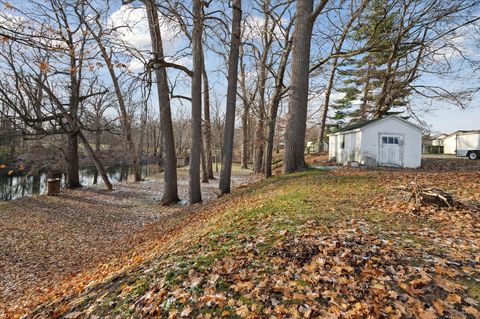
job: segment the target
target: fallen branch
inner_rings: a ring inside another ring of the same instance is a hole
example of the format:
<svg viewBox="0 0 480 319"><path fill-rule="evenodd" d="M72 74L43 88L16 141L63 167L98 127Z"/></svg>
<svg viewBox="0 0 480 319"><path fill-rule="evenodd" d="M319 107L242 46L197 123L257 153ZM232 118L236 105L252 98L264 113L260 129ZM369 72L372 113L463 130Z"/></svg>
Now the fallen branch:
<svg viewBox="0 0 480 319"><path fill-rule="evenodd" d="M408 201L414 200L417 205L435 205L438 207L454 207L456 202L451 194L445 191L438 188L430 188L421 186L413 182L412 186L407 186L409 187L401 186L393 189L404 192L412 194L411 195Z"/></svg>

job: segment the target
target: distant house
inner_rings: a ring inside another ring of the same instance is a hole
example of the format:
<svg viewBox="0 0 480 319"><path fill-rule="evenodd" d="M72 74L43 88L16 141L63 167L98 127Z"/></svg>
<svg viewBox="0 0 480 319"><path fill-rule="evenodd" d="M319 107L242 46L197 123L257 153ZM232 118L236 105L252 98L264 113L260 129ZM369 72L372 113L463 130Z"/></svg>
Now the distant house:
<svg viewBox="0 0 480 319"><path fill-rule="evenodd" d="M421 165L422 141L422 128L397 116L388 116L388 117L360 122L343 128L329 135L329 156L330 160L343 164L350 162L357 162L363 165L370 166L387 166L416 168Z"/></svg>
<svg viewBox="0 0 480 319"><path fill-rule="evenodd" d="M434 135L424 135L422 143L423 153L428 153L439 154L443 153L444 138L448 135L447 134L441 133Z"/></svg>
<svg viewBox="0 0 480 319"><path fill-rule="evenodd" d="M470 150L479 150L480 146L480 130L460 130L443 137L444 154L454 154L458 156L467 156L467 152Z"/></svg>

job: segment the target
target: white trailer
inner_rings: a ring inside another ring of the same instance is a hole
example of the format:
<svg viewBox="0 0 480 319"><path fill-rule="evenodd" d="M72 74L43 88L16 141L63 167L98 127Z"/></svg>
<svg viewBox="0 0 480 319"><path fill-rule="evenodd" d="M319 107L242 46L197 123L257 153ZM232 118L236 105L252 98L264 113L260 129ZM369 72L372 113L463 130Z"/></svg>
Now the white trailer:
<svg viewBox="0 0 480 319"><path fill-rule="evenodd" d="M480 130L472 130L468 131L458 131L451 134L443 138L444 150L444 154L454 154L460 157L467 157L472 160L480 158Z"/></svg>
<svg viewBox="0 0 480 319"><path fill-rule="evenodd" d="M480 158L480 131L465 131L463 132L458 132L456 138L456 155L461 157L465 156L472 160Z"/></svg>

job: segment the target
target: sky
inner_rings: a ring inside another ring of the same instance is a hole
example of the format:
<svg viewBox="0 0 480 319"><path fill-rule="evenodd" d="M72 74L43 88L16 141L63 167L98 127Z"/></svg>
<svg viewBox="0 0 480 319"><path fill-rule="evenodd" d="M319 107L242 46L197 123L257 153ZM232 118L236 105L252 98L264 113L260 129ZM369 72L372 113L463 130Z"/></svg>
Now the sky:
<svg viewBox="0 0 480 319"><path fill-rule="evenodd" d="M476 106L472 106L464 110L452 106L444 105L444 106L431 112L425 119L432 127L433 132L451 133L458 130L480 130L480 107Z"/></svg>

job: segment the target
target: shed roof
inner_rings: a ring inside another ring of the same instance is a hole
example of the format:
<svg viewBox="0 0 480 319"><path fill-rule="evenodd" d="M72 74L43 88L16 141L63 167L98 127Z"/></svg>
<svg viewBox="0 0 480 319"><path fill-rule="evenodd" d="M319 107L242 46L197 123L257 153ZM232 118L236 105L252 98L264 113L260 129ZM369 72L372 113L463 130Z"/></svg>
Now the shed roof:
<svg viewBox="0 0 480 319"><path fill-rule="evenodd" d="M340 129L335 131L334 133L346 132L349 131L361 128L383 119L384 118L378 118L380 119L375 119L367 120L348 125Z"/></svg>
<svg viewBox="0 0 480 319"><path fill-rule="evenodd" d="M395 115L392 115L381 118L368 120L367 120L359 122L349 125L334 132L332 133L335 134L342 133L360 129L364 127L368 126L374 123L384 120L388 118L394 118L417 129L422 130L423 130L421 127Z"/></svg>

